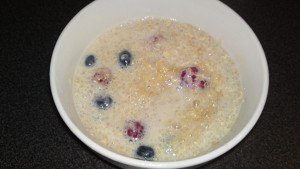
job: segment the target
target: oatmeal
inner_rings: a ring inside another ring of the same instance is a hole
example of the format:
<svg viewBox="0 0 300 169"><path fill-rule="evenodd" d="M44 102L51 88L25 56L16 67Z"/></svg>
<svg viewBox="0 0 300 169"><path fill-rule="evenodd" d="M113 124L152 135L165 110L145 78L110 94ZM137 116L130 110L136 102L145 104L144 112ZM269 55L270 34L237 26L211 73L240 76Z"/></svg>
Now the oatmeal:
<svg viewBox="0 0 300 169"><path fill-rule="evenodd" d="M74 76L73 91L74 100L78 114L85 128L98 143L106 148L123 155L139 159L159 161L176 161L195 157L203 153L219 141L229 132L237 117L243 100L243 93L238 70L232 60L218 42L206 33L194 26L172 20L151 18L141 19L114 28L99 37L84 51Z"/></svg>

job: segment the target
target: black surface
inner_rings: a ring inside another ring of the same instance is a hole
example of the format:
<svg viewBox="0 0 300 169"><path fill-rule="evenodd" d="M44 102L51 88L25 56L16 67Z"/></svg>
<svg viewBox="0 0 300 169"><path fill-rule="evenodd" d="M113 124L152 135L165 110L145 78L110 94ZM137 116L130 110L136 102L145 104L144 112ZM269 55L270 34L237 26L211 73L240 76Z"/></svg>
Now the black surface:
<svg viewBox="0 0 300 169"><path fill-rule="evenodd" d="M52 52L57 39L63 29L72 17L92 0L85 0L78 1L66 0L18 1L0 0L0 70L1 78L0 103L1 107L0 116L0 168L26 169L43 168L81 168L90 169L95 168L112 169L117 168L99 158L95 153L90 150L72 134L60 117L52 99L49 82L49 68ZM300 4L296 1L266 1L242 0L236 1L222 0L244 18L258 36L266 53L270 72L270 85L268 97L264 110L257 124L246 138L229 152L204 166L203 169L253 169L280 168L296 169L300 168L300 109L299 89L300 25Z"/></svg>

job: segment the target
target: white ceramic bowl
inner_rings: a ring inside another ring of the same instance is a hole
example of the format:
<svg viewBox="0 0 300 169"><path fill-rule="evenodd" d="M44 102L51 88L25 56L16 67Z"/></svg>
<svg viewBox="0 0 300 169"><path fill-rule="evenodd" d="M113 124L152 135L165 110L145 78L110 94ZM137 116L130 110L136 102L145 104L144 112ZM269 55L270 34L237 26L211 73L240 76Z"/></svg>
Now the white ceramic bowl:
<svg viewBox="0 0 300 169"><path fill-rule="evenodd" d="M185 168L191 166L199 165L209 161L223 154L239 143L249 132L253 127L257 121L263 109L267 96L269 81L268 68L264 52L259 41L249 26L232 10L222 3L216 0L120 0L96 0L79 12L70 22L66 27L60 36L54 50L51 62L50 75L51 89L55 103L60 114L64 121L73 133L84 143L90 148L118 165L128 166L133 166L137 168ZM212 36L221 41L223 46L236 62L241 74L242 83L245 89L245 102L242 107L240 114L231 132L218 144L211 148L209 152L196 158L173 162L158 162L138 160L120 155L109 150L96 143L87 133L81 123L75 110L72 95L72 78L76 67L82 52L87 46L92 41L102 33L111 28L132 19L141 18L147 16L168 18L173 18L179 21L190 23L201 28Z"/></svg>

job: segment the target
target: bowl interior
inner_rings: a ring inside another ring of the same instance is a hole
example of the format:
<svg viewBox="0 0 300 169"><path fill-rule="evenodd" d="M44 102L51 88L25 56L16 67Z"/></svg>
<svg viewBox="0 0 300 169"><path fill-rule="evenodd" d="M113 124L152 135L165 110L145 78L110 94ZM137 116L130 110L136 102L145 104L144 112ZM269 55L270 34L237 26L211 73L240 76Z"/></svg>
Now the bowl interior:
<svg viewBox="0 0 300 169"><path fill-rule="evenodd" d="M115 0L107 1L97 0L86 7L74 17L64 30L56 44L53 54L50 73L51 87L54 100L61 116L73 133L86 144L97 152L114 160L127 164L142 167L163 168L182 167L205 162L214 158L229 150L245 137L255 124L261 113L266 99L268 88L268 68L263 50L255 35L249 27L236 13L220 2L215 0L208 1L202 0L189 0L185 1L177 0L167 0L163 1L155 0L151 1L129 0L125 1L121 0ZM245 101L243 105L239 116L231 132L217 145L211 149L209 153L196 159L183 162L178 162L173 166L168 163L145 162L120 156L111 152L96 144L83 127L76 113L72 97L72 80L75 68L84 49L98 36L110 28L130 20L144 17L149 16L164 18L173 18L179 21L193 24L208 33L221 42L223 46L235 61L240 72L243 86L245 89Z"/></svg>

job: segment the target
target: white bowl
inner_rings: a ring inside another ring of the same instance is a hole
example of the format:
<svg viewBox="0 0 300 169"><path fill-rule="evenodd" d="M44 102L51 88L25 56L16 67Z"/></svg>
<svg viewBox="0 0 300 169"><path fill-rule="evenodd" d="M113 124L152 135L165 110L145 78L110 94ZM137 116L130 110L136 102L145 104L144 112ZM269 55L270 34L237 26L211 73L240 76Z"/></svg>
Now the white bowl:
<svg viewBox="0 0 300 169"><path fill-rule="evenodd" d="M118 165L128 166L133 166L137 168L184 168L205 163L223 154L239 143L250 131L257 121L263 109L266 99L268 90L269 80L268 68L264 52L259 41L249 26L232 10L222 3L216 0L144 0L96 0L79 12L70 22L61 34L55 47L51 61L50 74L51 89L54 100L58 110L65 123L76 136L91 149L114 162ZM233 58L239 69L241 76L243 86L245 89L245 100L237 120L231 132L218 144L211 148L209 152L205 154L195 158L173 162L158 162L138 160L120 155L109 150L96 143L87 133L81 123L75 110L72 95L72 79L75 68L84 49L98 36L110 28L118 25L132 19L141 18L147 16L168 18L173 18L179 21L190 23L201 28L212 36L221 41L223 46Z"/></svg>

